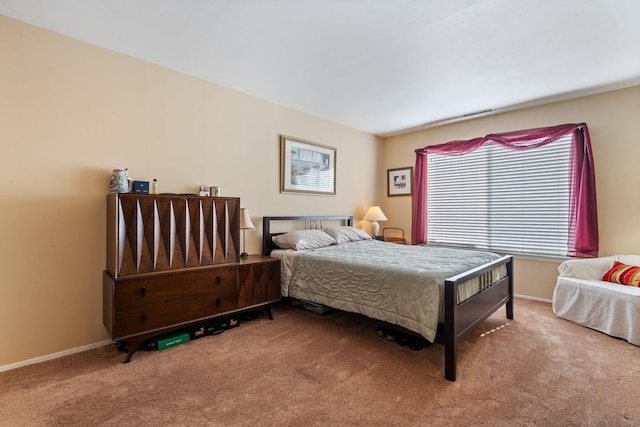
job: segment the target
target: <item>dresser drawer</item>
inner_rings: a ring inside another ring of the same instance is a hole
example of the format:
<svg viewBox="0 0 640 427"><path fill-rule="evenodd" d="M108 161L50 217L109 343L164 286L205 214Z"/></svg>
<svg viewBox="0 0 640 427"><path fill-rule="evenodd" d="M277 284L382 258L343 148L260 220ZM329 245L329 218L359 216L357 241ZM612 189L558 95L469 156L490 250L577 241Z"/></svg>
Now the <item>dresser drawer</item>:
<svg viewBox="0 0 640 427"><path fill-rule="evenodd" d="M196 295L132 307L116 311L115 336L125 336L174 325L216 315L235 310L237 306L237 293L234 289L226 288L224 292L220 292Z"/></svg>
<svg viewBox="0 0 640 427"><path fill-rule="evenodd" d="M237 270L234 266L229 268L217 268L200 271L176 274L165 274L161 276L120 280L115 286L115 309L120 310L128 307L132 307L192 296L211 293L222 294L227 294L235 291L237 284Z"/></svg>

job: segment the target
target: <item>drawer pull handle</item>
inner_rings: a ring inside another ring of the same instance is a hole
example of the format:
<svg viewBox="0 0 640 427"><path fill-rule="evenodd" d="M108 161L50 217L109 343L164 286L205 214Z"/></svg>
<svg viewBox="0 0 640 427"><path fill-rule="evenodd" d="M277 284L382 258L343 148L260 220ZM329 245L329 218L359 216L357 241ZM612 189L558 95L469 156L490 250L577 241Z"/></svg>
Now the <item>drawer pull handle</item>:
<svg viewBox="0 0 640 427"><path fill-rule="evenodd" d="M141 292L142 296L146 296L147 290L147 288L146 287L142 287L141 290Z"/></svg>
<svg viewBox="0 0 640 427"><path fill-rule="evenodd" d="M141 319L142 323L145 323L146 321L146 317L147 317L145 313L142 313L141 315Z"/></svg>
<svg viewBox="0 0 640 427"><path fill-rule="evenodd" d="M216 284L219 285L221 284L221 278L222 277L218 276L216 278Z"/></svg>
<svg viewBox="0 0 640 427"><path fill-rule="evenodd" d="M221 301L218 297L216 300L216 306L219 307L220 307Z"/></svg>

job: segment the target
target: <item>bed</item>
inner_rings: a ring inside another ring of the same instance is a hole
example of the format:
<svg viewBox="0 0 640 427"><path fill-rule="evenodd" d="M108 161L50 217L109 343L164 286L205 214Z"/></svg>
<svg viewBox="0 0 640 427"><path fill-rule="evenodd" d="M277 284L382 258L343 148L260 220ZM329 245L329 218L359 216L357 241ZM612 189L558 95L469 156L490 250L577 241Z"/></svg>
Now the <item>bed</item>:
<svg viewBox="0 0 640 427"><path fill-rule="evenodd" d="M415 332L431 342L443 343L445 347L445 379L456 381L457 345L462 338L502 306L506 306L506 317L513 320L513 257L483 252L394 244L369 238L364 232L354 229L352 216L275 216L263 218L263 254L281 258L283 296L345 311L357 313ZM317 230L319 236L324 230L334 239L334 243L323 242L295 248L283 246L281 241L303 230Z"/></svg>

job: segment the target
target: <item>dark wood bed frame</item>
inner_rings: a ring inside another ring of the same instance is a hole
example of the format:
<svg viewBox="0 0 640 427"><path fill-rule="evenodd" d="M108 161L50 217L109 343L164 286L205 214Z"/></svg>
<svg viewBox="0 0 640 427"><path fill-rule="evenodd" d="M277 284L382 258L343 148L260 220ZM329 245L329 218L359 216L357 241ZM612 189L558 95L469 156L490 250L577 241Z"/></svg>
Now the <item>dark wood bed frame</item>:
<svg viewBox="0 0 640 427"><path fill-rule="evenodd" d="M445 344L445 378L451 381L456 381L457 347L460 340L505 304L507 319L513 319L513 256L504 256L494 261L475 268L445 280L444 323L439 325L436 341ZM272 237L285 232L272 232L272 222L279 221L305 221L305 228L321 228L324 221L337 221L349 226L353 226L353 216L275 216L263 218L263 255L270 255L271 251L277 248L273 242ZM476 276L485 285L484 290L461 303L457 303L457 286ZM507 276L493 283L489 283L490 271L502 265L506 265Z"/></svg>

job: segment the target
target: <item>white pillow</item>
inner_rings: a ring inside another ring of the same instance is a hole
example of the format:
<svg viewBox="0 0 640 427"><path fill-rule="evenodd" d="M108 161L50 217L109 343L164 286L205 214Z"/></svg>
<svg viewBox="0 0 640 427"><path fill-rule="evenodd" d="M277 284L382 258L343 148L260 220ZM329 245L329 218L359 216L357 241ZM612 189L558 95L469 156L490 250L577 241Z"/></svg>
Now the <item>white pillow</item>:
<svg viewBox="0 0 640 427"><path fill-rule="evenodd" d="M299 230L289 232L273 237L273 241L279 248L284 249L303 250L320 248L332 245L336 243L335 239L323 231L321 230Z"/></svg>
<svg viewBox="0 0 640 427"><path fill-rule="evenodd" d="M324 228L324 231L333 238L334 238L337 244L352 242L371 239L371 238L365 231L349 226L340 226L336 227L332 227Z"/></svg>

